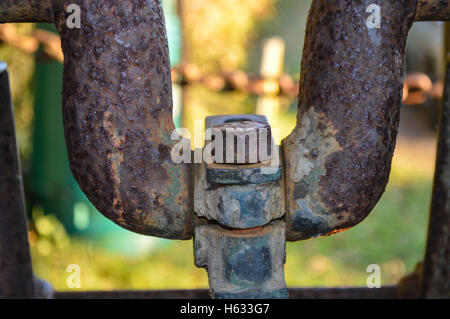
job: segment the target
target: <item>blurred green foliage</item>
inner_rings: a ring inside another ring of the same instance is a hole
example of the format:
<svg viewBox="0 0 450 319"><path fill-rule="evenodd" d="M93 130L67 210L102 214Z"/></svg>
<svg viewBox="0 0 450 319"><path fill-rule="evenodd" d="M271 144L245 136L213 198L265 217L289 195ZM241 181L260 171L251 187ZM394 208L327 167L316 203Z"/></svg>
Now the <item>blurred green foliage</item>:
<svg viewBox="0 0 450 319"><path fill-rule="evenodd" d="M425 244L429 205L431 193L431 179L421 178L413 178L403 183L391 182L386 192L372 214L363 222L353 229L329 237L287 244L286 280L289 286L365 286L368 274L366 270L368 265L373 264L381 265L382 285L394 284L403 276L414 270L416 263L423 258ZM178 241L147 254L132 257L110 252L99 248L92 242L67 237L61 225L54 216L45 216L35 211L33 229L29 233L35 271L37 275L47 280L58 290L67 290L66 279L71 274L65 271L70 264L78 264L81 268L82 290L142 289L206 288L208 284L206 272L194 266L192 241Z"/></svg>
<svg viewBox="0 0 450 319"><path fill-rule="evenodd" d="M250 53L248 49L256 38L260 25L276 14L275 5L279 0L217 0L213 1L195 0L183 0L184 8L182 12L183 38L184 44L182 61L194 64L207 74L215 74L219 72L238 69L246 69ZM256 105L256 99L244 94L237 92L230 93L226 95L210 91L198 85L194 85L183 89L183 126L193 132L195 120L203 123L205 117L212 115L255 113ZM202 147L196 143L195 147Z"/></svg>
<svg viewBox="0 0 450 319"><path fill-rule="evenodd" d="M195 0L184 0L184 9L183 20L185 48L184 49L185 59L201 67L203 72L216 72L222 70L231 70L245 66L248 54L247 47L254 36L259 23L273 15L275 11L274 3L278 0L217 0L213 1Z"/></svg>
<svg viewBox="0 0 450 319"><path fill-rule="evenodd" d="M32 127L33 119L33 101L34 103L33 77L35 65L33 56L23 52L11 46L0 43L0 60L6 62L8 66L13 101L15 109L15 115L19 152L26 168L27 161L31 155L32 147L32 141L31 136L33 131ZM19 35L28 34L33 30L34 24L15 24Z"/></svg>

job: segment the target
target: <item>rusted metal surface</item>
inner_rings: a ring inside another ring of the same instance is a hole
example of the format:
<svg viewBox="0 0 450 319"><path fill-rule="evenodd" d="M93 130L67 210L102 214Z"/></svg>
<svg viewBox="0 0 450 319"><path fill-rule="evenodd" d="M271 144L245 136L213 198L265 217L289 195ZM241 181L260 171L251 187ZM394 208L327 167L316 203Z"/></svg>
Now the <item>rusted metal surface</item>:
<svg viewBox="0 0 450 319"><path fill-rule="evenodd" d="M292 241L331 234L351 227L362 221L371 211L383 193L389 177L390 167L398 129L403 83L403 61L408 31L414 20L416 1L373 1L381 6L382 17L380 28L369 28L366 23L369 15L365 1L337 1L315 0L312 4L308 20L302 64L297 128L283 142L286 178L287 220L287 237Z"/></svg>
<svg viewBox="0 0 450 319"><path fill-rule="evenodd" d="M252 121L242 121L238 122L229 122L216 126L212 129L215 138L221 138L222 153L220 157L216 150L215 155L215 163L237 164L248 164L259 163L270 159L271 134L270 125L266 123L260 123ZM265 145L260 145L261 140L264 140ZM265 150L260 151L263 147Z"/></svg>
<svg viewBox="0 0 450 319"><path fill-rule="evenodd" d="M195 165L194 174L195 183L194 206L196 215L209 219L210 225L200 225L195 228L194 245L195 265L207 269L211 294L213 298L222 299L253 298L276 299L288 297L283 268L285 261L285 222L276 220L284 215L284 193L282 179L282 168L278 163L274 168L265 163L254 163L261 160L260 153L268 154L267 148L272 142L270 126L264 116L244 115L226 115L206 117L206 129L214 131L210 137L208 133L204 136L212 141L212 148L208 142L203 152L216 152L207 162ZM217 156L226 158L226 164L222 164L224 160L217 161ZM243 164L235 165L235 159L241 159ZM225 146L229 148L226 152L221 149Z"/></svg>
<svg viewBox="0 0 450 319"><path fill-rule="evenodd" d="M217 221L224 226L241 229L254 227L266 224L275 219L282 217L284 214L284 210L282 188L279 181L270 182L265 184L256 184L238 185L222 186L215 184L206 183L206 179L204 173L198 180L195 197L195 211L199 217L205 217L211 220Z"/></svg>
<svg viewBox="0 0 450 319"><path fill-rule="evenodd" d="M286 284L284 279L285 247L285 224L281 221L275 221L266 226L243 230L233 230L224 228L218 225L203 225L196 228L194 246L196 267L203 267L207 269L208 273L211 296L217 299L246 299L250 298L265 299L279 299L288 297Z"/></svg>
<svg viewBox="0 0 450 319"><path fill-rule="evenodd" d="M173 164L170 154L173 145L170 139L174 126L172 118L172 99L169 58L163 13L160 0L128 0L122 1L69 0L54 2L52 9L61 39L64 56L63 115L65 134L71 169L81 188L99 211L119 225L132 231L148 235L174 239L190 239L193 230L190 197L190 170L188 166ZM66 24L67 15L65 8L73 2L81 7L81 28L69 29Z"/></svg>
<svg viewBox="0 0 450 319"><path fill-rule="evenodd" d="M415 21L450 21L450 4L449 0L418 0L417 8L415 17Z"/></svg>
<svg viewBox="0 0 450 319"><path fill-rule="evenodd" d="M13 22L53 22L53 17L51 8L51 4L52 0L0 0L0 23Z"/></svg>
<svg viewBox="0 0 450 319"><path fill-rule="evenodd" d="M197 215L219 223L225 227L237 229L245 229L265 225L283 216L285 211L284 206L284 191L281 179L282 168L278 165L273 167L268 164L259 163L255 164L231 165L213 163L213 159L209 159L209 163L196 164L194 168L194 210ZM241 128L235 132L238 139L258 130L262 127L270 132L270 127L263 116L233 115L231 116L213 116L206 119L206 128L219 128L218 138L226 145L230 140L234 150L236 150L234 135L223 135L221 131L227 128ZM249 142L243 140L241 144L246 147L240 148L240 152L249 153ZM253 151L259 154L259 149L264 143L256 142ZM208 152L205 146L204 153ZM236 156L234 151L233 161Z"/></svg>
<svg viewBox="0 0 450 319"><path fill-rule="evenodd" d="M14 117L6 64L0 61L0 298L34 298L34 284L27 234L27 224L21 171L16 142Z"/></svg>
<svg viewBox="0 0 450 319"><path fill-rule="evenodd" d="M422 287L422 296L426 298L450 298L450 59L447 68L447 74L444 97L444 101L441 113L441 118L436 167L429 225L427 247L424 268L424 273Z"/></svg>
<svg viewBox="0 0 450 319"><path fill-rule="evenodd" d="M266 163L272 159L272 146L273 142L271 128L265 116L259 115L237 114L233 115L223 115L206 117L205 126L208 133L205 134L205 144L212 146L210 151L206 145L204 150L207 154L207 164L216 163L221 165L225 164L234 165L243 165L261 163Z"/></svg>
<svg viewBox="0 0 450 319"><path fill-rule="evenodd" d="M253 165L229 165L207 164L207 182L213 184L230 185L260 184L277 181L282 179L282 166L280 165L273 167L261 163Z"/></svg>

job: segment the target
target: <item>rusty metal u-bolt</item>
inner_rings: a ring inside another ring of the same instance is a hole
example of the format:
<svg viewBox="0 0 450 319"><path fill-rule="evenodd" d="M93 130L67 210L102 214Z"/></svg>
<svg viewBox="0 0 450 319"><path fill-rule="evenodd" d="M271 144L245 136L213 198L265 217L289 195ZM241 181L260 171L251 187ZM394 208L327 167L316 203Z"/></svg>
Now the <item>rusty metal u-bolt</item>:
<svg viewBox="0 0 450 319"><path fill-rule="evenodd" d="M286 175L287 239L293 241L332 234L350 228L362 221L372 210L384 191L387 182L398 129L400 108L402 99L403 65L407 35L414 20L450 19L449 1L337 1L315 0L312 4L308 20L302 63L297 128L283 141ZM379 24L370 23L371 4L377 4Z"/></svg>
<svg viewBox="0 0 450 319"><path fill-rule="evenodd" d="M71 169L81 188L97 209L120 226L138 233L174 239L190 239L193 231L193 216L190 199L190 169L187 165L178 165L172 162L170 155L172 143L170 139L174 126L172 119L172 102L169 57L163 13L159 0L122 1L74 0L42 1L32 0L28 1L2 1L0 5L0 22L17 21L38 21L55 22L61 37L64 56L63 115L66 141ZM81 10L81 28L69 28L65 20L71 15L66 10L70 4L78 4Z"/></svg>
<svg viewBox="0 0 450 319"><path fill-rule="evenodd" d="M3 0L0 4L0 22L54 22L60 34L65 57L64 64L63 113L66 140L71 168L81 188L100 212L124 228L144 234L175 239L190 239L198 219L194 213L190 164L174 164L170 157L173 144L170 139L173 128L169 57L163 16L160 0ZM332 234L350 228L364 219L377 203L386 186L397 133L402 92L403 62L408 31L414 21L450 19L449 1L430 0L390 1L341 0L337 1L313 0L309 16L303 56L297 128L282 142L285 197L286 240L294 241ZM68 28L66 21L69 14L66 10L69 4L77 4L81 9L81 28ZM379 8L375 22L367 20L374 13L368 8Z"/></svg>

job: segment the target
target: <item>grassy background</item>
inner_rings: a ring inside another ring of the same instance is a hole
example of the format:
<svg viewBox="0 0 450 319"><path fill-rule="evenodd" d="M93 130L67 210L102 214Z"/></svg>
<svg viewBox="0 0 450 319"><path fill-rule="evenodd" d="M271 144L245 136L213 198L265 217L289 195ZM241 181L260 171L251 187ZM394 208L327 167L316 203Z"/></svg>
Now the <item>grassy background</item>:
<svg viewBox="0 0 450 319"><path fill-rule="evenodd" d="M381 265L382 285L394 284L402 277L413 270L424 254L429 207L431 195L435 148L434 138L414 140L400 139L394 159L390 182L384 195L371 215L358 226L348 231L329 237L287 244L286 280L289 286L365 286L368 274L366 270L369 264ZM47 280L58 290L70 290L66 284L67 277L71 274L66 271L68 264L78 264L81 268L82 290L204 288L208 286L206 270L195 268L193 258L193 247L191 241L168 242L150 253L134 256L123 255L98 248L91 242L69 238L61 225L54 216L36 213L30 237L34 268L37 275Z"/></svg>

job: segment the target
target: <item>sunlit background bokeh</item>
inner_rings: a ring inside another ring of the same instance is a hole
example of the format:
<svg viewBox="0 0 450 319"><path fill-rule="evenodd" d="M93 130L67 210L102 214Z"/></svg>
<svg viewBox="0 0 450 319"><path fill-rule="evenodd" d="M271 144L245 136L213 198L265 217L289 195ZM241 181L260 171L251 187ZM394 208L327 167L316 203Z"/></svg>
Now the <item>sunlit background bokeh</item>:
<svg viewBox="0 0 450 319"><path fill-rule="evenodd" d="M208 286L206 271L194 266L192 241L171 241L137 235L120 228L98 213L79 189L70 173L64 142L61 113L62 65L40 52L29 54L13 45L0 42L0 59L9 65L21 160L24 173L29 222L29 237L35 273L52 284L56 290L72 290L66 286L68 264L78 264L81 268L82 290L204 288ZM401 126L389 184L385 193L373 212L365 221L355 228L331 237L287 244L286 280L289 286L365 286L368 274L365 269L371 264L381 265L383 285L395 284L400 278L413 271L424 254L435 161L438 99L426 99L424 103L403 106ZM263 52L269 40L275 41L281 56L277 71L298 80L306 19L310 0L163 0L164 4L172 66L187 62L197 66L202 73L209 74L237 70L257 75L264 73ZM268 115L272 126L279 129L280 139L288 135L295 125L297 99L282 97L255 97L242 92L217 93L200 85L174 86L175 120L177 127L185 127L194 132L195 122L200 123L209 115L237 113L260 113ZM444 25L440 23L418 23L413 28L408 45L407 72L424 72L434 80L443 78L444 62ZM35 29L55 30L52 26L41 24L15 25L19 35L31 35Z"/></svg>

